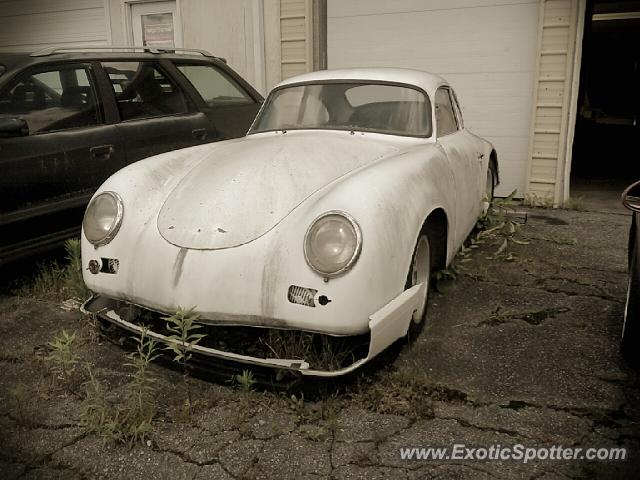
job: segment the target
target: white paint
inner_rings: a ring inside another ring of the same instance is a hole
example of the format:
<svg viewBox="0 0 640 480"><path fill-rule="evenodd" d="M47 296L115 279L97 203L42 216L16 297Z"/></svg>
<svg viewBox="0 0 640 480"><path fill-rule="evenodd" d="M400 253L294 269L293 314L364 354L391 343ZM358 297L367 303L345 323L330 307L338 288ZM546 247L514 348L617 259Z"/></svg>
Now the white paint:
<svg viewBox="0 0 640 480"><path fill-rule="evenodd" d="M416 240L429 213L441 208L449 220L445 262L449 263L474 225L483 203L484 185L492 145L464 129L447 136L448 154L434 138L416 138L360 132L295 130L252 134L243 138L199 146L162 154L130 165L107 180L98 191L115 191L124 203L124 220L117 235L109 244L95 248L82 236L82 264L101 257L119 259L117 275L83 273L88 287L99 294L162 312L173 312L180 305L195 306L204 323L239 325L294 329L338 335L349 335L372 332L369 359L406 332L420 289L404 291ZM362 249L357 262L344 274L326 281L305 262L303 242L310 223L326 211L344 211L357 221L362 233ZM320 72L293 79L288 82L325 78L388 80L411 83L424 89L431 98L444 79L417 71L384 70ZM332 299L329 304L311 308L287 302L288 286L300 284ZM464 164L473 162L478 175L471 178ZM225 232L213 231L207 224L215 226L223 218ZM173 210L173 224L166 223L166 209ZM260 161L271 167L256 173Z"/></svg>
<svg viewBox="0 0 640 480"><path fill-rule="evenodd" d="M513 0L434 0L427 2L416 0L385 2L378 0L355 0L347 2L328 0L328 68L379 66L407 67L434 72L445 76L455 89L462 105L465 122L467 127L495 143L501 162L501 185L497 191L497 195L507 195L514 189L524 193L532 104L533 79L535 71L538 13L538 1Z"/></svg>

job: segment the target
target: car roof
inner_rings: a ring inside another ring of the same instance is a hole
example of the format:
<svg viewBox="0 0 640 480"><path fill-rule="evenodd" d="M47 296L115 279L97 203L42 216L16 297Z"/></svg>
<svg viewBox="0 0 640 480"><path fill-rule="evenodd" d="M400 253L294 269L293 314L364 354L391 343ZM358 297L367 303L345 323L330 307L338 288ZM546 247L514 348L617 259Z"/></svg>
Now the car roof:
<svg viewBox="0 0 640 480"><path fill-rule="evenodd" d="M397 83L413 85L422 89L430 95L434 94L438 87L449 84L445 79L437 75L418 70L399 68L354 68L348 69L325 70L307 73L286 79L278 84L275 88L297 83L322 82L334 80L346 80L353 81L360 80L364 81Z"/></svg>

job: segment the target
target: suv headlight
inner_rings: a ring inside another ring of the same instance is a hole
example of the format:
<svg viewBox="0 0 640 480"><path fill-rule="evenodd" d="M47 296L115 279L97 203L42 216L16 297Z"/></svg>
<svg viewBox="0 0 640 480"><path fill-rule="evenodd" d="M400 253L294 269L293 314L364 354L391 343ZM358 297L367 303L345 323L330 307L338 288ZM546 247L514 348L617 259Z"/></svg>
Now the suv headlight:
<svg viewBox="0 0 640 480"><path fill-rule="evenodd" d="M107 245L116 235L121 225L124 213L124 209L122 201L118 193L107 191L101 193L92 199L85 212L83 223L83 230L87 240L95 246Z"/></svg>
<svg viewBox="0 0 640 480"><path fill-rule="evenodd" d="M330 211L321 215L313 221L306 234L304 244L304 252L306 260L310 267L318 273L326 277L337 276L347 271L357 260L361 250L362 242L361 230L355 220L346 213L338 211Z"/></svg>

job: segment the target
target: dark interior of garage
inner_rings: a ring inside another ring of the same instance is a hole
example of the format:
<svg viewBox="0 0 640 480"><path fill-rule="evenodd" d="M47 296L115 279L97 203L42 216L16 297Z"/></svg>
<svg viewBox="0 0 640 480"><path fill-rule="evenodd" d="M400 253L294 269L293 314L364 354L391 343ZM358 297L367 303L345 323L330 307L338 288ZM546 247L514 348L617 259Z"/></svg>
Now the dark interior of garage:
<svg viewBox="0 0 640 480"><path fill-rule="evenodd" d="M640 137L640 72L640 1L591 1L587 2L580 79L580 86L571 171L571 196L589 196L595 193L601 196L613 195L612 199L618 201L621 190L634 179L640 178L640 155L638 144Z"/></svg>

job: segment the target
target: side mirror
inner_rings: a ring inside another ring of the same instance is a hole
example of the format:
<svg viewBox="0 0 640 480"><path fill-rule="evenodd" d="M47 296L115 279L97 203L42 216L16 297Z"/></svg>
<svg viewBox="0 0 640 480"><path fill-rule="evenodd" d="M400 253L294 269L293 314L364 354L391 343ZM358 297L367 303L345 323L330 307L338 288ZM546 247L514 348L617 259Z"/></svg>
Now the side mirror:
<svg viewBox="0 0 640 480"><path fill-rule="evenodd" d="M27 122L22 118L16 116L6 115L0 115L0 138L4 138L25 136L29 136L29 128Z"/></svg>
<svg viewBox="0 0 640 480"><path fill-rule="evenodd" d="M640 181L638 181L629 186L622 194L622 202L625 207L632 211L640 213Z"/></svg>

